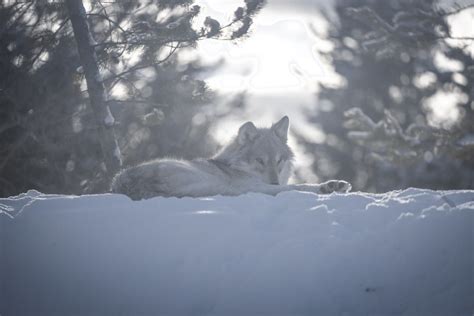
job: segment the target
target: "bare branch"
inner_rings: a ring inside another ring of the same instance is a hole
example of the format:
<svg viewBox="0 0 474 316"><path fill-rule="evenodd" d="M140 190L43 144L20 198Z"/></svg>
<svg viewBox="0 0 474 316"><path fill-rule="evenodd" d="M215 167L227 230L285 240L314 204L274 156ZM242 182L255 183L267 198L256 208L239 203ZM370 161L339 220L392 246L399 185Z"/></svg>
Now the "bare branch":
<svg viewBox="0 0 474 316"><path fill-rule="evenodd" d="M106 83L110 81L115 79L120 78L127 74L143 69L156 66L161 64L167 61L178 49L182 47L180 42L179 44L175 46L170 49L170 51L166 57L161 60L152 63L146 64L140 64L130 68L120 73L104 79L104 83Z"/></svg>
<svg viewBox="0 0 474 316"><path fill-rule="evenodd" d="M453 40L474 40L474 37L468 37L470 36L464 37L459 37L447 36L443 36L441 37L437 37L438 40L452 39Z"/></svg>
<svg viewBox="0 0 474 316"><path fill-rule="evenodd" d="M463 6L458 8L458 9L451 11L442 13L441 16L445 17L457 14L465 10L474 8L474 4L468 4L470 5Z"/></svg>

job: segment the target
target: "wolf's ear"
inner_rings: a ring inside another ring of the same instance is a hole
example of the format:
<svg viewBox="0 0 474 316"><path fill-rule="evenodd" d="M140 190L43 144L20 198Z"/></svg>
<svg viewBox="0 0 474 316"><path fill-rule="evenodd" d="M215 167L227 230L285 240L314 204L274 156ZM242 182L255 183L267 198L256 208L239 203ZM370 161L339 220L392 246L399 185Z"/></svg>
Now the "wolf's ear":
<svg viewBox="0 0 474 316"><path fill-rule="evenodd" d="M285 143L287 142L288 131L289 127L289 118L286 116L284 116L281 120L274 124L273 124L271 128L278 137Z"/></svg>
<svg viewBox="0 0 474 316"><path fill-rule="evenodd" d="M239 129L237 138L238 142L242 145L248 142L252 141L257 137L258 133L257 129L253 123L249 121L241 126Z"/></svg>

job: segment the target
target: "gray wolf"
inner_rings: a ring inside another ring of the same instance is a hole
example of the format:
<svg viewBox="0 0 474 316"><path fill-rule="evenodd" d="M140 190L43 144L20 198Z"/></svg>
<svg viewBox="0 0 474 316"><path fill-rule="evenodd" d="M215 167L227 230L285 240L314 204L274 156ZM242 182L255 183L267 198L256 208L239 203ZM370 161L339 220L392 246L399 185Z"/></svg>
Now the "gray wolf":
<svg viewBox="0 0 474 316"><path fill-rule="evenodd" d="M124 194L135 200L146 199L157 196L196 197L219 195L228 195L233 196L251 192L257 192L274 195L284 191L294 190L317 193L348 192L351 188L350 184L341 180L333 180L318 184L287 184L292 172L294 155L287 143L289 120L286 116L268 128L258 128L251 122L247 122L240 127L235 138L213 157L209 159L179 160L175 159L159 159L147 162L121 171L114 178L111 185L111 192Z"/></svg>

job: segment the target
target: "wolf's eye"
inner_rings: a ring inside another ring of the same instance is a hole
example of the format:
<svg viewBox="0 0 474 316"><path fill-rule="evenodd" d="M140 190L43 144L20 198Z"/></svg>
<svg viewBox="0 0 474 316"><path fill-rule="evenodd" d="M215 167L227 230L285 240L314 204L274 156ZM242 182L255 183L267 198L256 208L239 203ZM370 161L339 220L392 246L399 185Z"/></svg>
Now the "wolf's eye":
<svg viewBox="0 0 474 316"><path fill-rule="evenodd" d="M262 158L256 158L256 161L263 166L265 164Z"/></svg>
<svg viewBox="0 0 474 316"><path fill-rule="evenodd" d="M281 158L278 159L277 164L281 164L284 160L282 156Z"/></svg>

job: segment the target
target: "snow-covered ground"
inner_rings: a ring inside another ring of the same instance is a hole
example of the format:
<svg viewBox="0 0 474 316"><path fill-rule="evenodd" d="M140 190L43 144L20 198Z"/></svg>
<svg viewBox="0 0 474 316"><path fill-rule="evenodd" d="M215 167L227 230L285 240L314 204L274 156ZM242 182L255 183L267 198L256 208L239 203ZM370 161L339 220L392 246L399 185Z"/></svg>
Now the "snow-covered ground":
<svg viewBox="0 0 474 316"><path fill-rule="evenodd" d="M436 191L409 189L381 194L356 193L324 195L296 192L286 192L274 197L258 194L249 194L238 197L217 197L197 199L158 198L135 202L121 195L60 196L40 194L34 190L16 197L0 200L0 315L9 315L334 315L474 315L474 191Z"/></svg>

